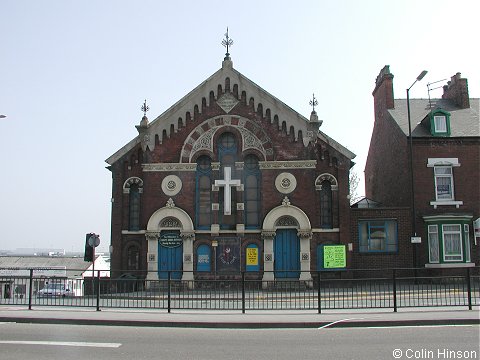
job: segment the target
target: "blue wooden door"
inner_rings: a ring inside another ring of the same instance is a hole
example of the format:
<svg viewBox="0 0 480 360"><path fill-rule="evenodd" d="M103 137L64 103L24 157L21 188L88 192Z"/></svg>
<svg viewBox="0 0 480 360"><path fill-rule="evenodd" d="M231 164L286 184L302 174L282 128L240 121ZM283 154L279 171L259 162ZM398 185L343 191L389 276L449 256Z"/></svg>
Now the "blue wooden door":
<svg viewBox="0 0 480 360"><path fill-rule="evenodd" d="M296 229L282 229L276 231L276 234L274 242L275 278L298 278L300 274L300 243L298 238Z"/></svg>
<svg viewBox="0 0 480 360"><path fill-rule="evenodd" d="M158 265L159 279L168 279L168 272L171 272L171 278L176 280L181 279L183 267L183 244L181 240L179 232L169 232L167 233L162 233L158 246Z"/></svg>

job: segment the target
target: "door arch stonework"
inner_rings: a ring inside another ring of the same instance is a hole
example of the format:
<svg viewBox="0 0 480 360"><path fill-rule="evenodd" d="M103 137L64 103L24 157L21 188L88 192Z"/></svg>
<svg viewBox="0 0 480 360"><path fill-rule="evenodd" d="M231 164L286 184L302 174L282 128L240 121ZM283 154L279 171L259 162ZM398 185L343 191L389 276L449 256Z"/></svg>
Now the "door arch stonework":
<svg viewBox="0 0 480 360"><path fill-rule="evenodd" d="M147 259L148 269L147 280L158 280L158 240L162 230L179 230L183 241L183 269L182 280L193 280L193 243L195 236L193 222L189 215L182 209L176 206L170 199L166 206L155 211L151 216L147 224L147 228L145 236L148 243Z"/></svg>
<svg viewBox="0 0 480 360"><path fill-rule="evenodd" d="M281 205L274 208L267 214L264 220L262 230L262 238L264 245L264 272L263 281L274 281L274 240L277 229L286 228L282 226L283 222L278 220L282 218L291 218L295 219L297 224L292 223L288 228L296 228L298 236L300 240L300 275L299 280L308 281L312 280L310 272L310 244L312 237L312 230L310 220L303 210L291 204L286 198Z"/></svg>

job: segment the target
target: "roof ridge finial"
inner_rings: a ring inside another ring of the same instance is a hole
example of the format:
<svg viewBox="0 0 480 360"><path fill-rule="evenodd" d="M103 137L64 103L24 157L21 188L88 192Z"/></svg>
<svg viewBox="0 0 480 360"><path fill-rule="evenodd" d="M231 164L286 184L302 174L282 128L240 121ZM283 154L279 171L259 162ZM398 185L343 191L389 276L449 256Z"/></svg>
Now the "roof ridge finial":
<svg viewBox="0 0 480 360"><path fill-rule="evenodd" d="M141 111L144 112L144 116L146 116L146 112L149 111L149 107L146 102L146 98L145 100L141 107Z"/></svg>
<svg viewBox="0 0 480 360"><path fill-rule="evenodd" d="M315 97L314 93L313 92L312 98L313 99L309 101L309 104L312 106L313 110L312 108L312 113L316 113L315 110L315 106L319 105L318 104L318 102L316 98Z"/></svg>
<svg viewBox="0 0 480 360"><path fill-rule="evenodd" d="M140 127L147 127L148 125L148 119L146 116L146 112L149 111L149 107L146 102L146 98L145 100L141 107L141 110L144 114L140 123Z"/></svg>
<svg viewBox="0 0 480 360"><path fill-rule="evenodd" d="M226 39L222 40L222 44L225 48L226 46L226 52L224 60L231 60L229 52L229 46L231 46L233 45L233 41L229 36L228 32L228 28L227 26L227 31L225 34L225 38Z"/></svg>

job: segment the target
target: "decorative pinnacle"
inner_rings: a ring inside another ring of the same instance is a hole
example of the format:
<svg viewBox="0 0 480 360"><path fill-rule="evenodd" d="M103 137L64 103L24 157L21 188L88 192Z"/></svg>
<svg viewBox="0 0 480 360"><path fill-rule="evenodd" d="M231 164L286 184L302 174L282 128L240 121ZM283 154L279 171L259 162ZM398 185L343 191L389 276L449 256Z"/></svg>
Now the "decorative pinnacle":
<svg viewBox="0 0 480 360"><path fill-rule="evenodd" d="M315 106L319 105L318 104L318 102L313 93L312 100L309 101L309 104L313 107L312 112L315 113Z"/></svg>
<svg viewBox="0 0 480 360"><path fill-rule="evenodd" d="M141 111L144 112L144 116L146 116L146 112L149 111L149 106L147 106L146 102L146 98L142 106L141 107Z"/></svg>
<svg viewBox="0 0 480 360"><path fill-rule="evenodd" d="M227 26L227 31L225 34L225 39L222 40L222 44L225 48L226 47L227 52L226 52L224 60L230 60L229 47L233 45L233 41L230 37L229 39L228 28Z"/></svg>

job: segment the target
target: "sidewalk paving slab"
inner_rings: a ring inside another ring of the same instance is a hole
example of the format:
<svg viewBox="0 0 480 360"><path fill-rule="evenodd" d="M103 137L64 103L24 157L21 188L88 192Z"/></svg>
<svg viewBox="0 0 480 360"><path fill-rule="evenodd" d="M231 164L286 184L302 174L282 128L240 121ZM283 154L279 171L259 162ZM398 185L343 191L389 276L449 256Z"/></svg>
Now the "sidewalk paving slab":
<svg viewBox="0 0 480 360"><path fill-rule="evenodd" d="M85 325L126 326L175 327L216 328L321 328L356 327L415 326L453 325L480 325L480 307L474 307L472 311L461 308L403 308L398 311L372 309L324 311L320 314L312 311L250 311L244 314L239 311L210 311L176 310L169 313L165 310L131 309L104 309L100 311L90 308L71 308L67 309L49 308L36 308L29 310L23 307L0 308L0 322Z"/></svg>

